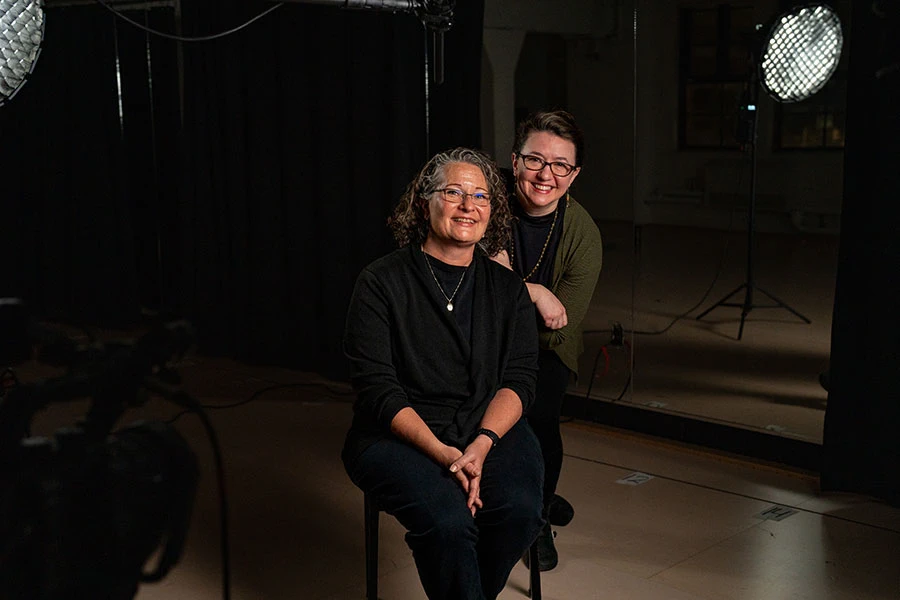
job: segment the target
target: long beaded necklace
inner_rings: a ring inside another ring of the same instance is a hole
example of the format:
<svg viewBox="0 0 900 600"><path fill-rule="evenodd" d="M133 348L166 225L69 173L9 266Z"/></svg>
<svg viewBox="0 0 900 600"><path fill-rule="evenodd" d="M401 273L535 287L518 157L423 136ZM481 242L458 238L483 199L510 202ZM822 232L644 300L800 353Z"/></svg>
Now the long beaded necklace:
<svg viewBox="0 0 900 600"><path fill-rule="evenodd" d="M556 224L559 212L559 208L557 205L557 208L554 212L554 217L549 231L538 259L534 266L527 276L523 277L523 281L527 282L536 272L542 261L552 236L555 225ZM511 244L509 250L509 255L510 265L514 264L514 244ZM568 202L568 193L566 199Z"/></svg>
<svg viewBox="0 0 900 600"><path fill-rule="evenodd" d="M439 290L447 302L446 308L448 312L452 312L454 308L453 301L457 293L468 270L468 265L465 269L451 296L448 297L444 291L433 269L427 254L423 251L426 263Z"/></svg>

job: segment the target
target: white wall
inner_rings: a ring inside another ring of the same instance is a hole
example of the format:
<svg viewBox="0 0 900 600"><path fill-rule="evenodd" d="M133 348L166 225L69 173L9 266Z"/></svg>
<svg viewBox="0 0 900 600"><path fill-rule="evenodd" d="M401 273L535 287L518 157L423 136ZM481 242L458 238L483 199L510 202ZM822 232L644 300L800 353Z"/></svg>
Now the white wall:
<svg viewBox="0 0 900 600"><path fill-rule="evenodd" d="M565 83L569 110L576 116L588 139L585 168L576 185L577 198L599 219L726 228L732 216L731 205L722 199L729 194L748 192L750 170L747 155L734 152L683 151L677 148L678 82L678 7L713 5L726 1L608 0L487 0L485 11L485 59L482 127L487 148L505 165L513 134L515 65L526 31L562 33L567 38L568 76ZM841 203L843 153L834 151L773 152L771 139L775 107L771 99L760 99L757 192L757 228L770 231L835 230ZM757 0L756 17L760 22L776 12L777 0Z"/></svg>

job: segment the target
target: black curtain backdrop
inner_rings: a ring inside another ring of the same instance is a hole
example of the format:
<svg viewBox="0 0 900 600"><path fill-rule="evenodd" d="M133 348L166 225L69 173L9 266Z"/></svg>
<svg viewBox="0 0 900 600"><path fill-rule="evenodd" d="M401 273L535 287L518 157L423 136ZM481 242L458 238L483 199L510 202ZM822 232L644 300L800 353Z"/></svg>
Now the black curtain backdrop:
<svg viewBox="0 0 900 600"><path fill-rule="evenodd" d="M347 370L340 346L345 310L356 275L364 265L394 247L384 221L412 175L426 161L425 46L430 34L415 16L288 3L238 33L210 42L181 44L146 34L96 6L49 9L45 45L32 80L8 107L0 108L1 158L8 190L3 192L6 220L0 248L12 266L0 286L0 294L23 296L38 316L85 325L116 326L139 322L141 313L188 318L196 325L202 352L262 363L275 363L343 378ZM446 36L445 83L431 86L430 150L480 144L478 115L483 1L460 3L453 27ZM200 36L233 28L272 5L265 2L183 0L183 35ZM170 8L128 12L128 16L172 33L176 22ZM123 121L120 125L116 57L121 75Z"/></svg>
<svg viewBox="0 0 900 600"><path fill-rule="evenodd" d="M900 10L895 2L854 2L850 54L842 224L832 336L830 390L825 418L821 483L824 490L851 491L874 495L900 506L900 312L900 203L900 91Z"/></svg>
<svg viewBox="0 0 900 600"><path fill-rule="evenodd" d="M120 324L136 319L139 307L135 261L135 230L133 209L127 200L139 182L130 182L118 112L115 60L115 32L110 14L94 10L61 9L48 12L42 53L32 77L11 102L0 109L0 158L2 217L0 244L4 267L0 283L2 296L23 296L34 313L47 318Z"/></svg>

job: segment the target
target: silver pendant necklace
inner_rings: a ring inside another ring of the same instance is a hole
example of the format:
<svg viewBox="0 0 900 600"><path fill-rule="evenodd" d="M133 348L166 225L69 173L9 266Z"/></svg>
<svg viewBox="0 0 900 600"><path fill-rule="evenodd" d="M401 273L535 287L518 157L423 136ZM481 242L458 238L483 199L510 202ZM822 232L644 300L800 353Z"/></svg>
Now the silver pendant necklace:
<svg viewBox="0 0 900 600"><path fill-rule="evenodd" d="M448 312L452 312L454 308L453 300L459 290L468 268L466 267L451 296L447 296L438 280L429 260L428 254L423 251L423 255L434 280L440 292L447 302L446 308Z"/></svg>

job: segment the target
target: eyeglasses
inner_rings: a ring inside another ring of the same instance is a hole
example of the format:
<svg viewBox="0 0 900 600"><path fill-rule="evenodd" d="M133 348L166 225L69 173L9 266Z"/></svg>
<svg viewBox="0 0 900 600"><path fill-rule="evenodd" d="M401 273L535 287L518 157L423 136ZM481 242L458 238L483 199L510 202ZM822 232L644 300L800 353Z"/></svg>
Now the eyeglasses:
<svg viewBox="0 0 900 600"><path fill-rule="evenodd" d="M564 162L548 162L537 156L524 154L517 154L521 158L526 169L533 171L541 171L545 166L549 165L552 174L561 177L569 176L576 167Z"/></svg>
<svg viewBox="0 0 900 600"><path fill-rule="evenodd" d="M491 197L488 193L478 192L469 194L455 188L434 189L435 192L441 192L443 199L448 202L455 204L459 204L463 202L466 197L470 197L474 205L484 207L490 204Z"/></svg>

